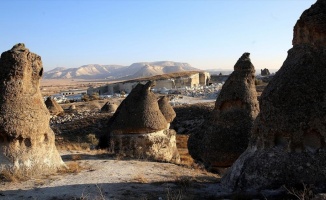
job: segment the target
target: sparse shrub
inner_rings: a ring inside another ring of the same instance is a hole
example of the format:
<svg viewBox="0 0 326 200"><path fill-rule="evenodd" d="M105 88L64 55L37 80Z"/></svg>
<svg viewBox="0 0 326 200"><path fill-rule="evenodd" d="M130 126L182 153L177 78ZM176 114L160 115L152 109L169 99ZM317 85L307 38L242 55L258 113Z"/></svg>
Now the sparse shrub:
<svg viewBox="0 0 326 200"><path fill-rule="evenodd" d="M263 81L259 79L255 79L255 85L257 86L258 85L262 85L263 83Z"/></svg>
<svg viewBox="0 0 326 200"><path fill-rule="evenodd" d="M80 172L83 168L80 166L78 162L69 162L71 163L66 163L66 167L62 167L62 168L58 170L58 173L75 173L75 174Z"/></svg>
<svg viewBox="0 0 326 200"><path fill-rule="evenodd" d="M312 184L308 185L309 184L302 183L302 187L298 188L291 187L289 190L284 184L283 188L290 194L296 197L297 199L301 200L305 200L314 199L315 195L314 191L313 193L314 186Z"/></svg>
<svg viewBox="0 0 326 200"><path fill-rule="evenodd" d="M166 197L167 200L182 200L183 198L183 191L179 189L177 190L172 190L171 188L167 188L167 192Z"/></svg>
<svg viewBox="0 0 326 200"><path fill-rule="evenodd" d="M95 134L88 134L86 137L88 141L89 142L94 146L96 146L99 142L100 141L96 138Z"/></svg>
<svg viewBox="0 0 326 200"><path fill-rule="evenodd" d="M99 100L100 98L98 93L92 93L94 94L90 95L90 100Z"/></svg>
<svg viewBox="0 0 326 200"><path fill-rule="evenodd" d="M148 181L144 176L143 174L138 174L134 176L133 179L135 181L141 183L148 183Z"/></svg>
<svg viewBox="0 0 326 200"><path fill-rule="evenodd" d="M81 99L82 101L87 102L91 99L90 98L89 95L85 94L84 94Z"/></svg>

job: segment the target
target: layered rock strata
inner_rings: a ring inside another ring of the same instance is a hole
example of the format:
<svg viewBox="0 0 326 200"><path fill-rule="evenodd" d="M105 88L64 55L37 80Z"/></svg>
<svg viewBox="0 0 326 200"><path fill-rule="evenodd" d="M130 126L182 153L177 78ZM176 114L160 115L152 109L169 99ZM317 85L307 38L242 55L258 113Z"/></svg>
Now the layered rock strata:
<svg viewBox="0 0 326 200"><path fill-rule="evenodd" d="M227 187L233 190L269 189L278 188L283 185L292 186L306 184L325 184L326 180L326 95L326 45L325 41L326 35L326 1L318 0L311 8L305 11L295 25L294 30L293 48L288 51L288 55L283 65L262 93L260 105L261 111L256 120L248 148L238 159L223 178L222 183Z"/></svg>
<svg viewBox="0 0 326 200"><path fill-rule="evenodd" d="M55 146L55 136L49 125L50 115L44 103L39 87L39 83L43 73L41 57L29 51L24 44L19 43L10 50L2 53L0 60L0 156L0 171L8 171L15 174L20 174L26 176L31 176L54 172L64 164Z"/></svg>
<svg viewBox="0 0 326 200"><path fill-rule="evenodd" d="M213 170L219 167L229 167L245 150L248 144L251 128L256 117L259 112L259 108L255 84L255 70L249 57L250 53L244 53L237 62L234 67L234 71L226 81L216 101L214 109L211 114L211 117L207 120L197 129L192 133L188 141L189 152L194 159L204 162L205 166Z"/></svg>

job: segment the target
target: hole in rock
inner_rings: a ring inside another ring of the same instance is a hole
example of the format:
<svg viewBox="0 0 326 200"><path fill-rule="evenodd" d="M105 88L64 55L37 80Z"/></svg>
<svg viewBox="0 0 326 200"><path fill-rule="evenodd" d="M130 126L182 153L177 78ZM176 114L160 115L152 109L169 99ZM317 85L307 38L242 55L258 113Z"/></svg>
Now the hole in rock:
<svg viewBox="0 0 326 200"><path fill-rule="evenodd" d="M303 144L306 150L311 152L315 152L316 151L322 147L322 139L320 135L317 131L313 130L305 133L303 137Z"/></svg>
<svg viewBox="0 0 326 200"><path fill-rule="evenodd" d="M286 137L280 135L276 135L275 140L274 142L276 147L283 148L287 148L289 143L289 139L290 138Z"/></svg>
<svg viewBox="0 0 326 200"><path fill-rule="evenodd" d="M24 138L24 143L26 147L31 147L31 142L30 138L26 138L25 140Z"/></svg>
<svg viewBox="0 0 326 200"><path fill-rule="evenodd" d="M42 67L39 73L40 78L43 74L43 69Z"/></svg>
<svg viewBox="0 0 326 200"><path fill-rule="evenodd" d="M48 138L47 134L44 134L44 142L48 142Z"/></svg>

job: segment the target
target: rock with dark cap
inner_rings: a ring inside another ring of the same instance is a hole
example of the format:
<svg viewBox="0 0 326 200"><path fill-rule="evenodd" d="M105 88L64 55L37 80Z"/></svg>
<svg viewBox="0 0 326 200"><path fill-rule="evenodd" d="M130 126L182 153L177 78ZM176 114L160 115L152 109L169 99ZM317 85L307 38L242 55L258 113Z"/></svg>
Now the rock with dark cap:
<svg viewBox="0 0 326 200"><path fill-rule="evenodd" d="M110 131L116 134L122 134L126 133L130 134L135 133L149 133L157 131L166 129L168 124L165 118L159 108L156 95L150 91L150 88L155 85L155 82L149 81L146 85L138 84L130 93L125 100L122 101L116 112L113 116L109 121Z"/></svg>
<svg viewBox="0 0 326 200"><path fill-rule="evenodd" d="M174 162L176 163L180 162L180 157L176 145L176 135L175 131L169 129L169 124L166 120L159 107L156 95L151 91L151 87L155 86L155 82L149 81L146 85L138 84L130 93L125 100L123 100L113 116L109 119L109 137L103 137L105 139L110 137L111 143L116 153L130 157L150 159L160 161ZM99 141L104 144L106 142Z"/></svg>
<svg viewBox="0 0 326 200"><path fill-rule="evenodd" d="M49 111L51 115L58 115L64 112L64 111L60 105L51 97L48 97L45 102L45 104Z"/></svg>
<svg viewBox="0 0 326 200"><path fill-rule="evenodd" d="M159 108L165 118L168 123L171 123L173 121L176 116L176 114L172 106L170 105L169 100L167 96L164 96L160 98L158 102Z"/></svg>
<svg viewBox="0 0 326 200"><path fill-rule="evenodd" d="M250 53L244 53L237 62L234 67L234 72L229 76L216 100L215 107L211 114L211 117L207 120L191 134L188 143L189 152L194 159L204 162L205 166L213 170L219 167L228 167L244 152L247 147L250 135L251 128L256 117L259 112L259 107L255 85L255 70L249 57Z"/></svg>
<svg viewBox="0 0 326 200"><path fill-rule="evenodd" d="M55 136L49 125L50 115L44 103L39 87L40 80L42 76L43 72L41 57L29 51L24 44L21 43L14 46L12 49L2 53L0 60L0 156L0 172L4 170L8 172L25 176L34 176L54 172L64 164L55 146Z"/></svg>
<svg viewBox="0 0 326 200"><path fill-rule="evenodd" d="M222 182L225 187L235 190L272 189L285 185L290 188L297 185L312 184L316 187L326 183L326 122L326 46L326 1L318 0L312 7L304 12L298 21L294 29L293 48L288 51L288 56L282 66L262 94L260 105L261 111L256 120L252 132L252 136L248 148L238 159L223 178Z"/></svg>

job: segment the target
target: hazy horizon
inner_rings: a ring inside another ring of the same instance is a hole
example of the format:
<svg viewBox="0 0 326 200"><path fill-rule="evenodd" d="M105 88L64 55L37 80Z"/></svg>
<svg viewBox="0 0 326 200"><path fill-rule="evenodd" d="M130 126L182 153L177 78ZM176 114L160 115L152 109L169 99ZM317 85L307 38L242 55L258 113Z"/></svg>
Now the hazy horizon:
<svg viewBox="0 0 326 200"><path fill-rule="evenodd" d="M276 0L259 1L255 0L210 0L204 1L164 0L150 1L146 0L130 1L100 0L90 1L86 0L50 1L33 0L29 1L12 0L2 2L3 10L1 14L3 24L2 38L6 38L0 41L0 52L10 50L14 44L23 42L31 51L41 55L45 71L58 67L75 68L89 64L109 65L113 64L127 66L139 62L170 61L188 63L193 67L201 69L216 69L231 70L239 57L245 52L250 52L252 62L257 71L264 68L277 70L283 63L292 44L293 28L303 11L309 8L317 0L290 0L286 1Z"/></svg>

